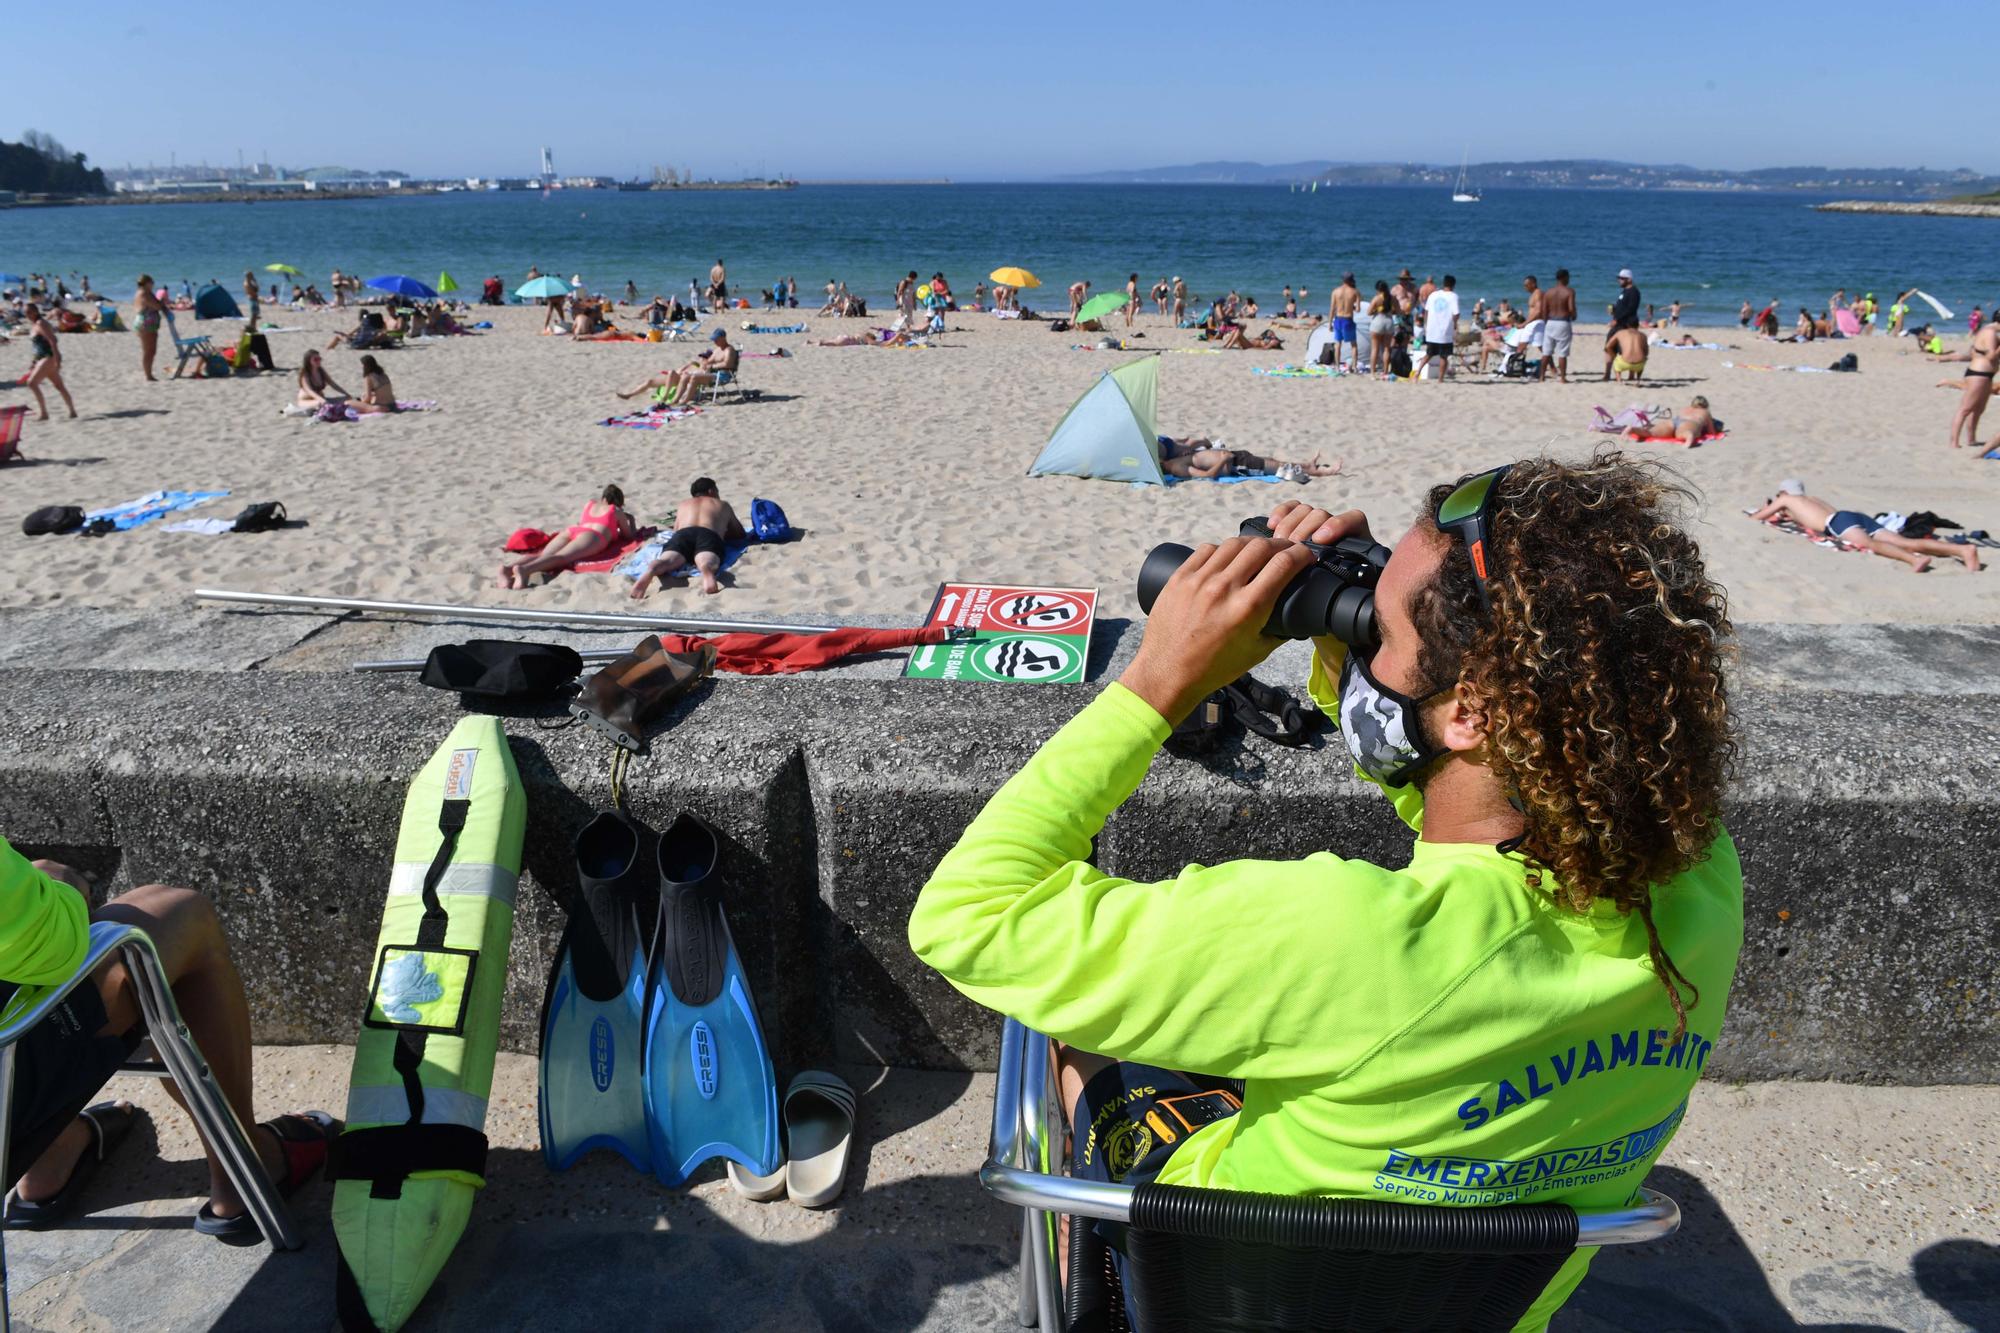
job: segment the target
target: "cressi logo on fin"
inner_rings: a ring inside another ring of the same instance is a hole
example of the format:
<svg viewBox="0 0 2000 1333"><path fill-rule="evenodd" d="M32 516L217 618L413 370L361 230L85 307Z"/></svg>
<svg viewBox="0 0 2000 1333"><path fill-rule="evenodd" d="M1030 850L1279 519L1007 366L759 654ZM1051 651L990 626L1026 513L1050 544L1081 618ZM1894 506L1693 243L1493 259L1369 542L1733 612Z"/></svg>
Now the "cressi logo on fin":
<svg viewBox="0 0 2000 1333"><path fill-rule="evenodd" d="M711 1030L705 1022L697 1021L690 1031L690 1058L698 1092L706 1100L712 1100L716 1094L717 1080L716 1050Z"/></svg>
<svg viewBox="0 0 2000 1333"><path fill-rule="evenodd" d="M452 751L445 779L444 800L470 800L472 796L473 778L480 752L477 748L467 748Z"/></svg>
<svg viewBox="0 0 2000 1333"><path fill-rule="evenodd" d="M614 1038L610 1023L600 1015L594 1021L591 1029L588 1049L591 1074L594 1085L600 1093L608 1091L614 1076L616 1055Z"/></svg>

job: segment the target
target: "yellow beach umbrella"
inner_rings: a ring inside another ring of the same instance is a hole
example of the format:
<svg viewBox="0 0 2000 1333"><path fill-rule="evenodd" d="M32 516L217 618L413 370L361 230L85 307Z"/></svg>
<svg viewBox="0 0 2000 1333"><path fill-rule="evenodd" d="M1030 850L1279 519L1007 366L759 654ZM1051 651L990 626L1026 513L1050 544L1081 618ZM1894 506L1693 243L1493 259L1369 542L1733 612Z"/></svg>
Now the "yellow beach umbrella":
<svg viewBox="0 0 2000 1333"><path fill-rule="evenodd" d="M441 293L459 290L459 286L448 271L441 271L439 280L436 286L436 290Z"/></svg>
<svg viewBox="0 0 2000 1333"><path fill-rule="evenodd" d="M280 263L273 263L265 265L265 272L280 273L290 276L300 276L302 271L288 264Z"/></svg>
<svg viewBox="0 0 2000 1333"><path fill-rule="evenodd" d="M1013 288L1036 288L1042 284L1030 271L1014 265L995 269L989 276L992 282Z"/></svg>

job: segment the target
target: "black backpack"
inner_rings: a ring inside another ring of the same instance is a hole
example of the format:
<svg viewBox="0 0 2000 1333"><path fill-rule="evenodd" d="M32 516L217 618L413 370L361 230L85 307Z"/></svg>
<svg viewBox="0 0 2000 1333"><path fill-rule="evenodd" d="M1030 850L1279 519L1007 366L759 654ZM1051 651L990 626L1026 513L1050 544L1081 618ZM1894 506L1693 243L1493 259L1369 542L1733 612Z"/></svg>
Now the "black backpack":
<svg viewBox="0 0 2000 1333"><path fill-rule="evenodd" d="M439 646L430 651L419 679L425 685L457 691L466 696L502 702L534 702L567 693L585 665L577 652L568 646L515 641L477 640Z"/></svg>
<svg viewBox="0 0 2000 1333"><path fill-rule="evenodd" d="M235 519L231 531L239 533L255 533L282 528L286 521L286 510L281 502L260 502L246 507Z"/></svg>
<svg viewBox="0 0 2000 1333"><path fill-rule="evenodd" d="M84 525L84 512L79 506L45 506L30 513L22 522L22 532L26 535L64 534L77 531Z"/></svg>
<svg viewBox="0 0 2000 1333"><path fill-rule="evenodd" d="M1829 370L1836 372L1858 372L1858 358L1855 353L1849 352L1830 365Z"/></svg>

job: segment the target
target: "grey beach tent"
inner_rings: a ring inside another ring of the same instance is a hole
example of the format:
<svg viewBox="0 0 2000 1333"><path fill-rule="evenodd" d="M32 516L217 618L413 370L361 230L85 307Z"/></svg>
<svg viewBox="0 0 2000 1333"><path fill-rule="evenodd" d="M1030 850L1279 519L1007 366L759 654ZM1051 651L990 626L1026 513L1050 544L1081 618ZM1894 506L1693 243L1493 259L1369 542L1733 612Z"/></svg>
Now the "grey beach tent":
<svg viewBox="0 0 2000 1333"><path fill-rule="evenodd" d="M1156 422L1158 357L1148 356L1104 373L1079 397L1058 424L1029 471L1030 475L1058 474L1117 481L1166 484L1160 466Z"/></svg>

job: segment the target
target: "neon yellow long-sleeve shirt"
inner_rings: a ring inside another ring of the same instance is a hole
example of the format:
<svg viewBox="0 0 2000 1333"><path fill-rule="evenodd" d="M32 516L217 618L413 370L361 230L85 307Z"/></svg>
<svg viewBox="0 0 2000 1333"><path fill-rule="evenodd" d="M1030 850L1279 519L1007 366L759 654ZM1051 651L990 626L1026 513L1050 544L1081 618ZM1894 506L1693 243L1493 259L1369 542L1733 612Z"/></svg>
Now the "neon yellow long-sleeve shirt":
<svg viewBox="0 0 2000 1333"><path fill-rule="evenodd" d="M89 906L82 894L36 869L4 839L0 837L0 981L21 988L0 1007L0 1013L27 1002L30 988L51 985L66 979L81 966L89 945Z"/></svg>
<svg viewBox="0 0 2000 1333"><path fill-rule="evenodd" d="M1564 1201L1582 1209L1626 1204L1674 1130L1719 1030L1742 936L1742 874L1732 842L1720 833L1706 858L1654 894L1654 917L1669 956L1700 990L1685 1039L1671 1043L1672 1007L1650 964L1643 923L1608 906L1578 915L1532 884L1524 860L1489 846L1415 841L1409 865L1393 869L1322 852L1300 860L1191 865L1170 881L1135 884L1087 864L1092 839L1140 783L1170 727L1145 701L1115 683L1055 735L989 802L924 886L908 926L912 949L968 997L1066 1043L1117 1058L1247 1080L1242 1113L1189 1135L1162 1170L1162 1183L1453 1205ZM1519 1326L1541 1328L1581 1279L1591 1252L1578 1252ZM1411 828L1421 829L1421 794L1405 787L1388 793ZM1336 718L1333 689L1316 658L1310 692Z"/></svg>

